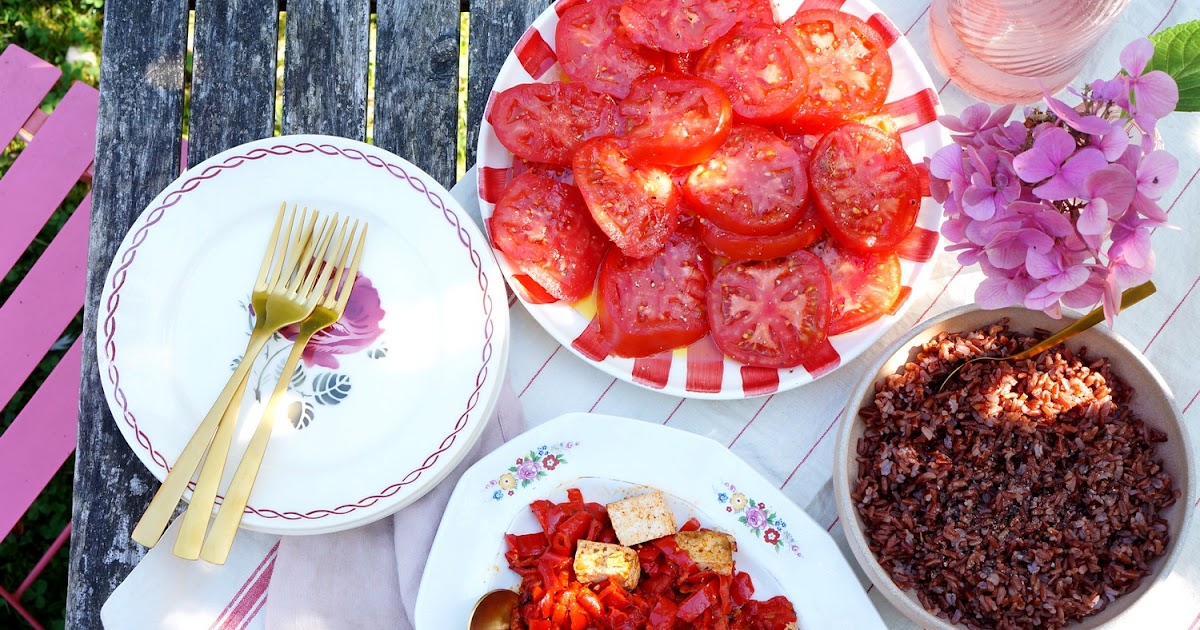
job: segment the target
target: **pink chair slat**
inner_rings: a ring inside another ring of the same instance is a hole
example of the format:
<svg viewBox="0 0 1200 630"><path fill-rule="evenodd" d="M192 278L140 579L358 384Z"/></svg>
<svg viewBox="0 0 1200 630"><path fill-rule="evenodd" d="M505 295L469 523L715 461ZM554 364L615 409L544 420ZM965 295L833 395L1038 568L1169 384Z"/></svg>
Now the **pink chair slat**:
<svg viewBox="0 0 1200 630"><path fill-rule="evenodd" d="M80 379L82 340L78 338L7 430L0 437L0 479L4 479L5 489L0 495L0 540L6 536L75 448L77 432L78 398Z"/></svg>
<svg viewBox="0 0 1200 630"><path fill-rule="evenodd" d="M7 145L16 135L26 121L53 87L61 75L61 70L15 45L9 45L0 55L0 146Z"/></svg>
<svg viewBox="0 0 1200 630"><path fill-rule="evenodd" d="M85 84L75 83L30 144L22 152L0 182L0 223L5 227L0 232L0 277L7 273L70 190L93 161L99 92Z"/></svg>
<svg viewBox="0 0 1200 630"><path fill-rule="evenodd" d="M0 309L0 330L7 331L3 360L0 364L0 407L7 403L81 308L85 289L91 194L78 207L48 247Z"/></svg>

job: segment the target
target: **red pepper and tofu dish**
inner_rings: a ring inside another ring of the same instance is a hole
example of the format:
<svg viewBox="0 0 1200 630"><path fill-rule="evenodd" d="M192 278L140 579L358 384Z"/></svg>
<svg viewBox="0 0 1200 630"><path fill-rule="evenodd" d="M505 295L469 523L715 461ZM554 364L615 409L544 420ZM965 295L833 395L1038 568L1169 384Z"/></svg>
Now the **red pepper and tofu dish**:
<svg viewBox="0 0 1200 630"><path fill-rule="evenodd" d="M793 604L784 595L755 601L751 575L737 570L734 558L737 542L730 534L702 528L695 517L678 527L663 492L655 490L603 505L585 501L580 490L571 488L564 503L536 500L530 507L542 530L526 534L506 534L508 549L506 556L509 567L521 577L518 605L513 614L512 628L535 630L685 630L799 630Z"/></svg>

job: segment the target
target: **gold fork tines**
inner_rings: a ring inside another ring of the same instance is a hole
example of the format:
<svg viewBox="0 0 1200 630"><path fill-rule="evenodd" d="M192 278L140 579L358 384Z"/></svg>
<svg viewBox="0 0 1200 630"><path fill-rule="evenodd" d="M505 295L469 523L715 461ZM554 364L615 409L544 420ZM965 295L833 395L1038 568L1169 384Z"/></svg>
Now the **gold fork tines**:
<svg viewBox="0 0 1200 630"><path fill-rule="evenodd" d="M304 286L310 288L314 297L311 312L300 324L298 333L291 351L285 362L278 382L226 493L224 500L201 551L200 556L206 560L218 564L223 564L227 558L263 459L269 438L293 373L306 345L313 335L335 323L344 312L357 275L365 243L367 224L362 222L360 233L358 220L351 227L347 218L342 224L334 245L330 245L328 258L319 255L310 268Z"/></svg>

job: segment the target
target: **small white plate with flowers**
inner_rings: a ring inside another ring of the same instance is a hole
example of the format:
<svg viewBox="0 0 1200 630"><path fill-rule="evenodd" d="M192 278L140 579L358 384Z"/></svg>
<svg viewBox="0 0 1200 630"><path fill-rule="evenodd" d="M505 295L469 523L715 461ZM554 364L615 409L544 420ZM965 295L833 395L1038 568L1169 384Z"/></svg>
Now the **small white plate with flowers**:
<svg viewBox="0 0 1200 630"><path fill-rule="evenodd" d="M546 422L513 439L480 460L463 474L448 504L428 558L416 604L415 621L418 628L465 628L474 602L489 590L519 587L519 576L507 568L505 534L539 531L528 505L537 499L565 502L567 488L580 488L585 501L603 504L654 489L664 492L678 524L695 516L705 528L729 533L737 539L736 568L752 576L755 600L784 595L793 603L801 628L884 628L883 623L847 561L827 532L750 466L717 442L688 432L628 418L574 412Z"/></svg>

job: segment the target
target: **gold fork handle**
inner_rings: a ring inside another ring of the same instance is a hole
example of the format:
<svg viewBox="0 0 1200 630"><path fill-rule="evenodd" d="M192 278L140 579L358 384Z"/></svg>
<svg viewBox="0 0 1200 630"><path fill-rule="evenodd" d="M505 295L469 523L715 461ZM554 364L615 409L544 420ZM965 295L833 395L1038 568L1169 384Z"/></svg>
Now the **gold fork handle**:
<svg viewBox="0 0 1200 630"><path fill-rule="evenodd" d="M1103 307L1097 307L1057 333L1023 351L1012 356L1009 360L1020 361L1031 358L1084 330L1091 328L1104 319ZM1125 309L1130 307L1156 292L1156 286L1149 281L1123 291L1121 298L1121 308Z"/></svg>
<svg viewBox="0 0 1200 630"><path fill-rule="evenodd" d="M189 440L133 531L131 538L142 546L153 547L159 541L201 460L212 441L220 420L229 406L239 386L246 378L253 363L252 359L260 352L272 333L256 328L249 341L243 358L207 414Z"/></svg>
<svg viewBox="0 0 1200 630"><path fill-rule="evenodd" d="M198 558L217 494L235 429L245 389L249 380L249 371L247 377L242 379L234 395L221 418L194 489L173 549L175 555L185 559L194 560Z"/></svg>
<svg viewBox="0 0 1200 630"><path fill-rule="evenodd" d="M224 564L230 551L265 453L273 428L277 410L289 386L293 372L311 336L302 327L284 364L280 377L225 494L224 499L201 550L200 557L214 564Z"/></svg>

